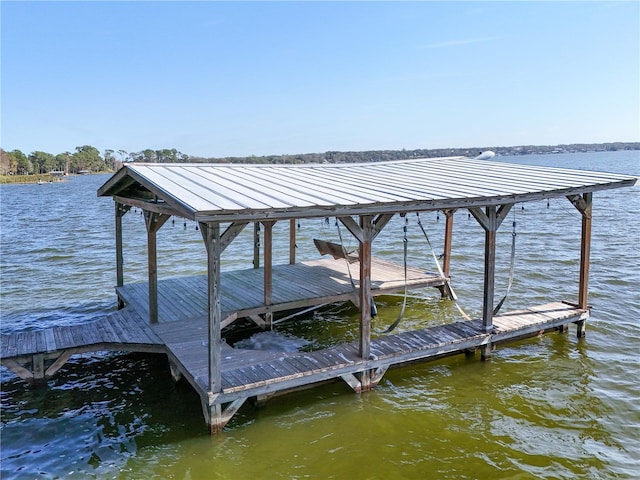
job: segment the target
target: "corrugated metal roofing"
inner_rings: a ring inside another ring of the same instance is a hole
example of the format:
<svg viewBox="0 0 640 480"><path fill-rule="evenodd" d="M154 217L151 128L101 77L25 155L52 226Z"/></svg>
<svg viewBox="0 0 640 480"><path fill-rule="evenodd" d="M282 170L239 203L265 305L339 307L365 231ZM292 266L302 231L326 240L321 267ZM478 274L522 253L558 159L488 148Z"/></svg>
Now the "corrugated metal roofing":
<svg viewBox="0 0 640 480"><path fill-rule="evenodd" d="M457 157L370 163L279 165L247 164L129 164L118 172L97 191L100 196L118 195L134 181L143 186L184 216L204 221L250 220L254 219L398 212L492 205L527 201L634 185L638 179L626 175L506 163Z"/></svg>

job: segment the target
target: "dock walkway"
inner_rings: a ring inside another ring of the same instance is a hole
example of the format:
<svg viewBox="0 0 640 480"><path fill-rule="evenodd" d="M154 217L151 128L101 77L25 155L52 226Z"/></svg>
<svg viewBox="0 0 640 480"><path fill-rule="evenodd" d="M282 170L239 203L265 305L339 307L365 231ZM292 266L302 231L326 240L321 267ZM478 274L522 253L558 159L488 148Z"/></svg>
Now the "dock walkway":
<svg viewBox="0 0 640 480"><path fill-rule="evenodd" d="M267 311L275 312L286 311L345 300L355 300L359 283L357 262L348 267L346 260L322 259L274 266L272 272L273 278L272 305L264 306L264 268L221 272L221 307L224 318L236 313L238 318L248 317L263 314ZM207 275L162 279L158 283L158 323L195 318L207 314ZM402 265L374 257L372 261L371 276L372 292L374 296L399 292L405 289L418 289L428 287L441 287L446 283L440 275L411 266L407 267L406 284ZM134 306L137 312L148 319L149 309L148 283L134 283L116 288L117 294L126 305Z"/></svg>
<svg viewBox="0 0 640 480"><path fill-rule="evenodd" d="M377 383L388 367L419 361L424 361L497 343L530 336L588 318L589 312L560 301L494 316L493 330L486 332L481 320L462 321L402 333L382 335L372 338L369 359L359 357L357 344L345 344L311 352L277 352L233 348L224 343L221 358L221 390L212 401L217 405L235 405L228 417L248 398L259 398L340 377L358 392L361 388L363 372L370 372L368 383ZM147 283L118 288L118 293L127 305L122 309L90 323L74 326L63 326L1 335L0 350L2 364L29 382L43 382L57 372L73 354L97 351L137 351L162 353L168 356L174 378L184 377L203 398L208 398L208 365L206 277L166 279L159 284L160 297L159 323L148 323ZM340 299L352 298L353 290L344 262L333 260L320 261L274 267L274 276L279 277L278 303L271 306L276 311L326 303ZM226 272L222 297L225 312L238 312L240 316L264 312L264 306L260 307L260 295L251 295L250 290L259 286L260 270ZM384 261L376 261L372 270L373 291L378 294L404 289L403 267ZM441 285L442 278L415 268L409 270L407 282L411 288ZM314 291L306 287L305 275L313 275Z"/></svg>
<svg viewBox="0 0 640 480"><path fill-rule="evenodd" d="M382 335L372 340L370 360L359 359L357 344L346 344L311 352L263 352L226 348L222 354L222 392L218 401L230 402L240 398L259 396L335 378L342 378L358 390L357 380L350 376L365 370L379 370L382 374L388 367L417 361L425 361L483 346L531 336L575 322L588 319L589 313L562 302L555 302L526 309L514 311L494 318L494 330L485 333L481 320L462 321L395 334ZM202 339L208 326L204 320L190 324L190 330L202 332L186 342L177 325L163 325L156 327L156 331L166 343L169 356L194 387L200 391L206 391L208 379L207 345Z"/></svg>

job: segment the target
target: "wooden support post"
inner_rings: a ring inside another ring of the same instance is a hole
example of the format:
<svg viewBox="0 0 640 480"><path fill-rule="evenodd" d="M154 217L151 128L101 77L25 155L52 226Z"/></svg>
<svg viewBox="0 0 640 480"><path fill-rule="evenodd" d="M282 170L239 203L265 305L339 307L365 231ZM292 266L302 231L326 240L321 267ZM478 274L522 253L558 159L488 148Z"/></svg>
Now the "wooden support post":
<svg viewBox="0 0 640 480"><path fill-rule="evenodd" d="M158 323L158 304L157 281L157 243L156 232L148 229L147 234L148 264L148 289L149 311L149 323Z"/></svg>
<svg viewBox="0 0 640 480"><path fill-rule="evenodd" d="M237 399L223 406L222 404L210 404L211 400L203 397L202 396L201 400L205 416L209 429L210 434L215 434L221 432L226 425L242 406L246 400L246 398Z"/></svg>
<svg viewBox="0 0 640 480"><path fill-rule="evenodd" d="M123 276L123 266L124 262L123 257L122 222L122 217L129 211L131 207L115 201L115 225L116 247L116 284L119 288L124 285ZM123 305L119 305L119 309L123 307Z"/></svg>
<svg viewBox="0 0 640 480"><path fill-rule="evenodd" d="M450 277L450 265L452 245L452 237L454 217L455 210L445 210L444 212L446 220L445 221L445 230L443 252L443 271L446 277Z"/></svg>
<svg viewBox="0 0 640 480"><path fill-rule="evenodd" d="M43 384L57 372L69 359L73 354L78 352L74 349L62 350L59 355L50 366L46 369L45 360L45 355L41 353L37 354L31 356L30 362L24 362L31 365L31 369L27 368L16 360L12 359L3 358L1 363L18 376L32 385L38 386ZM48 352L55 354L59 352Z"/></svg>
<svg viewBox="0 0 640 480"><path fill-rule="evenodd" d="M203 410L205 414L205 418L211 435L221 432L225 425L222 419L222 404L216 404L212 405L204 404L205 400L203 400Z"/></svg>
<svg viewBox="0 0 640 480"><path fill-rule="evenodd" d="M174 381L174 382L178 382L182 377L182 373L177 365L171 360L169 360L169 364L171 376Z"/></svg>
<svg viewBox="0 0 640 480"><path fill-rule="evenodd" d="M207 251L208 293L208 372L209 376L208 383L209 392L213 394L222 391L221 372L221 350L222 346L221 333L221 325L222 319L220 289L221 246L220 235L220 227L218 223L201 223L200 228Z"/></svg>
<svg viewBox="0 0 640 480"><path fill-rule="evenodd" d="M444 212L446 220L445 225L445 230L443 252L443 273L447 280L443 286L439 287L442 298L448 298L456 302L457 299L450 284L450 263L452 244L453 218L455 210L445 210Z"/></svg>
<svg viewBox="0 0 640 480"><path fill-rule="evenodd" d="M147 231L148 265L149 291L149 319L150 323L158 323L158 301L157 278L157 250L156 233L171 216L157 213L145 210L144 214Z"/></svg>
<svg viewBox="0 0 640 480"><path fill-rule="evenodd" d="M359 348L359 353L361 358L368 360L370 356L371 311L371 248L373 232L372 216L364 215L360 217L360 228L362 232L362 237L359 248L360 271L359 290L360 315ZM367 390L370 385L368 372L363 372L361 380L362 390Z"/></svg>
<svg viewBox="0 0 640 480"><path fill-rule="evenodd" d="M45 376L44 359L44 355L41 353L32 356L33 374L33 381L34 385L43 385L46 380Z"/></svg>
<svg viewBox="0 0 640 480"><path fill-rule="evenodd" d="M276 221L264 221L262 223L264 230L264 304L267 308L264 318L267 330L271 328L273 319L273 312L270 311L269 307L272 303L272 298L273 280L272 276L273 250L273 226Z"/></svg>
<svg viewBox="0 0 640 480"><path fill-rule="evenodd" d="M254 248L253 263L253 268L257 270L260 266L260 222L254 222L254 237L253 244Z"/></svg>
<svg viewBox="0 0 640 480"><path fill-rule="evenodd" d="M485 231L484 279L483 298L483 324L484 330L488 333L493 330L494 293L495 281L495 265L496 243L496 234L500 225L510 210L513 204L501 205L499 209L495 206L486 206L484 213L480 208L474 207L469 209L470 212L482 227ZM487 360L491 358L492 352L492 345L490 342L481 347L481 356L483 360Z"/></svg>
<svg viewBox="0 0 640 480"><path fill-rule="evenodd" d="M581 235L580 264L579 277L578 308L586 310L588 307L588 280L590 261L591 229L592 229L592 193L588 192L581 196L577 195L568 197L569 201L579 210L582 216ZM582 338L585 334L585 320L576 322L577 328L577 337Z"/></svg>
<svg viewBox="0 0 640 480"><path fill-rule="evenodd" d="M289 264L294 265L296 262L296 219L290 219L289 230Z"/></svg>
<svg viewBox="0 0 640 480"><path fill-rule="evenodd" d="M496 234L497 230L496 221L496 206L486 208L486 214L489 220L490 228L485 231L484 275L483 300L483 324L485 331L490 332L493 328L494 291L495 289L495 265L496 243Z"/></svg>

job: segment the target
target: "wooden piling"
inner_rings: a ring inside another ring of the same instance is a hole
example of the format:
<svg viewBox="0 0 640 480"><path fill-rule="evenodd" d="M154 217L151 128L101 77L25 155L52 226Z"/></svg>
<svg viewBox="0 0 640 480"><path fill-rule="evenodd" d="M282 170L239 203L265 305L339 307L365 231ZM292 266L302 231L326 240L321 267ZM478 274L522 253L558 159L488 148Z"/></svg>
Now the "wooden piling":
<svg viewBox="0 0 640 480"><path fill-rule="evenodd" d="M151 211L145 210L144 215L147 232L148 268L149 290L149 319L150 323L157 323L158 319L158 303L157 280L157 246L156 233L170 217L169 215L161 214Z"/></svg>

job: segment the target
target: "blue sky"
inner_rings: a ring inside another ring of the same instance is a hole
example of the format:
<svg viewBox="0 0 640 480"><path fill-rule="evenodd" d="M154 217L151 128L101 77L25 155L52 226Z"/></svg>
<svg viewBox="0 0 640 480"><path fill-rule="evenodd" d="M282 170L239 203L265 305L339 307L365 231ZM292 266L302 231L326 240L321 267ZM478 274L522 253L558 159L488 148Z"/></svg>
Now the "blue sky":
<svg viewBox="0 0 640 480"><path fill-rule="evenodd" d="M640 2L198 2L17 2L1 1L1 146L6 150L65 152L81 145L128 150L174 148L191 155L218 157L353 150L471 147L640 140Z"/></svg>

